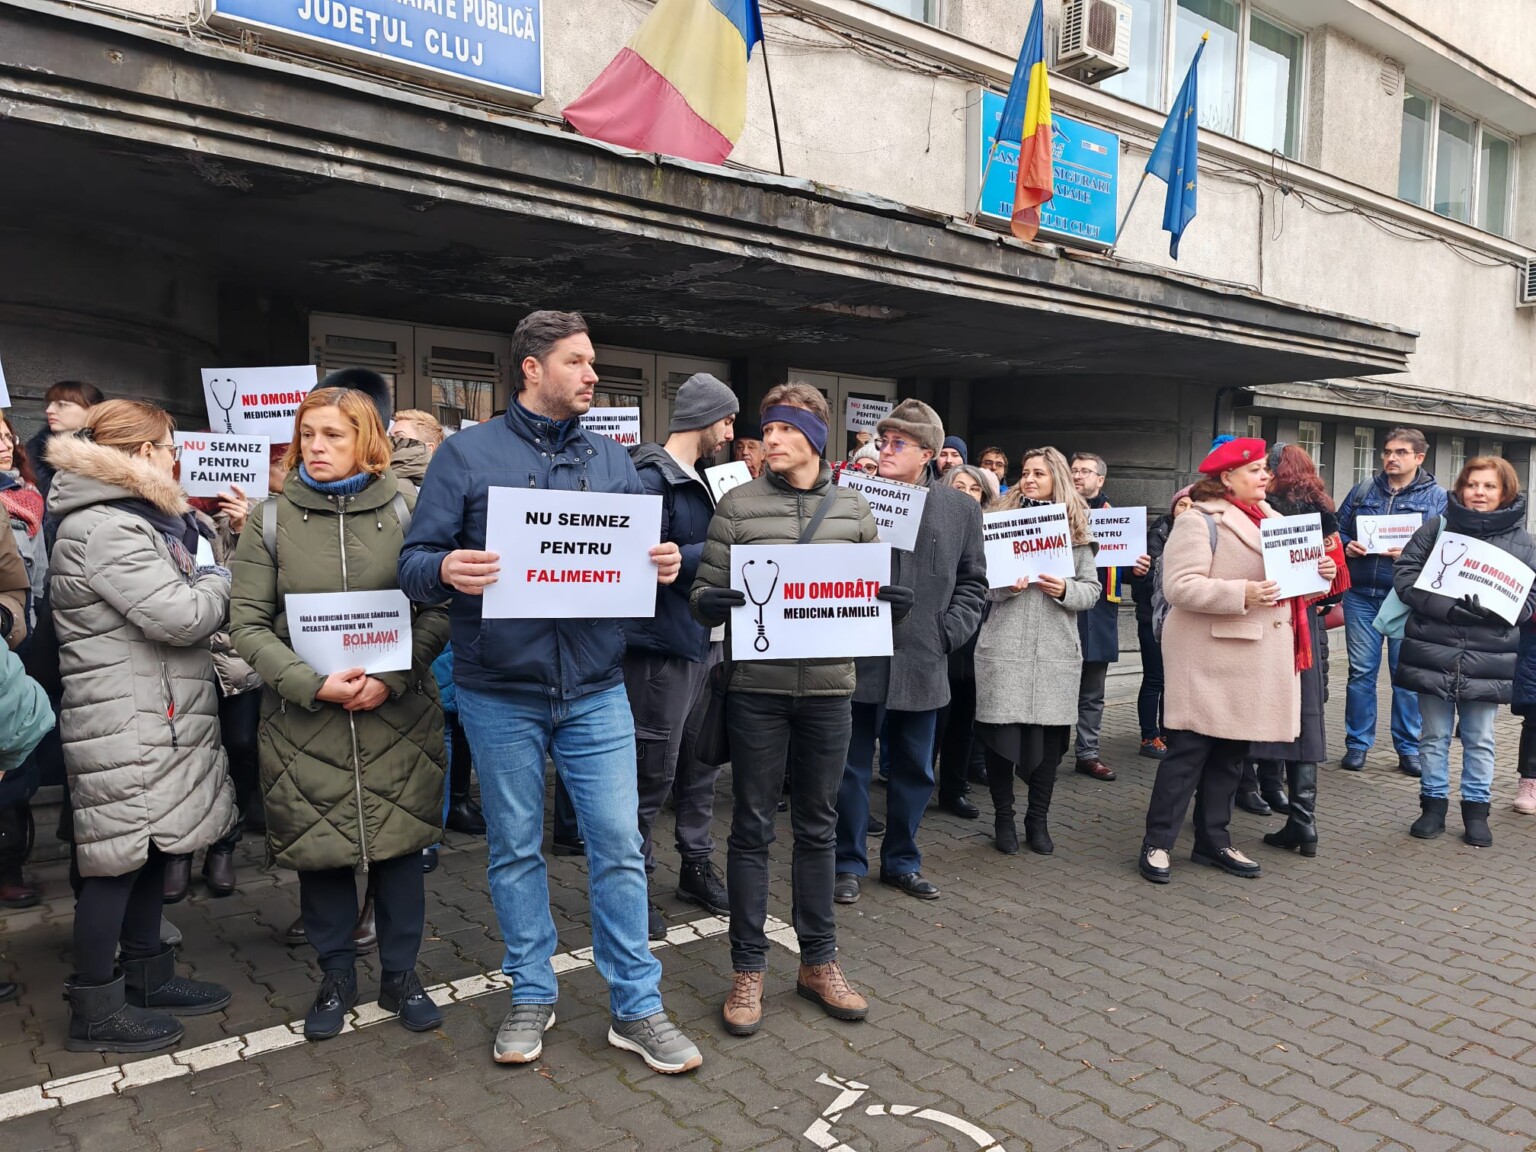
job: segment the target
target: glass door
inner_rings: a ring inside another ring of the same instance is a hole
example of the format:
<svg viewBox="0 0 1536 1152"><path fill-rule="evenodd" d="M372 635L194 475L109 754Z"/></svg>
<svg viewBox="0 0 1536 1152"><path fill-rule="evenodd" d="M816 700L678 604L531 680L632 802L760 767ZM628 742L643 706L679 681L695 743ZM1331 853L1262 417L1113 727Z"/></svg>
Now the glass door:
<svg viewBox="0 0 1536 1152"><path fill-rule="evenodd" d="M416 328L415 345L420 359L413 403L401 407L415 407L432 413L447 430L459 430L465 421L482 422L506 406L510 392L509 356L510 340L506 337L462 331Z"/></svg>

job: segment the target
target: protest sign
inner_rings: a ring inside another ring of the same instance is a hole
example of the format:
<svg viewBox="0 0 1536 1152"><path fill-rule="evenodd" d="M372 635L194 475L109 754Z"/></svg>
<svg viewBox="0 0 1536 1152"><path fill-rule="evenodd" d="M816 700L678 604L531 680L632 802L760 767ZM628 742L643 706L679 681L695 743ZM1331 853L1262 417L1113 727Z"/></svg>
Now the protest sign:
<svg viewBox="0 0 1536 1152"><path fill-rule="evenodd" d="M323 676L361 667L370 674L411 669L412 658L411 604L403 591L396 590L306 594L289 594L284 598L290 646L296 655Z"/></svg>
<svg viewBox="0 0 1536 1152"><path fill-rule="evenodd" d="M1491 611L1509 624L1515 624L1530 592L1536 573L1520 560L1491 543L1448 531L1442 533L1414 585L1417 589L1455 599L1471 594L1477 596L1482 607Z"/></svg>
<svg viewBox="0 0 1536 1152"><path fill-rule="evenodd" d="M0 362L0 408L9 409L11 406L11 402L4 372L3 362Z"/></svg>
<svg viewBox="0 0 1536 1152"><path fill-rule="evenodd" d="M317 370L313 364L278 367L201 369L210 428L219 434L263 435L278 443L286 443L293 439L295 413L317 382Z"/></svg>
<svg viewBox="0 0 1536 1152"><path fill-rule="evenodd" d="M868 476L852 468L844 468L838 477L839 486L863 493L870 507L879 530L879 540L905 552L915 550L919 526L928 494L927 488Z"/></svg>
<svg viewBox="0 0 1536 1152"><path fill-rule="evenodd" d="M990 588L1011 588L1020 577L1029 577L1031 582L1043 574L1066 579L1075 575L1070 528L1063 503L1004 511L984 513L984 546Z"/></svg>
<svg viewBox="0 0 1536 1152"><path fill-rule="evenodd" d="M853 397L849 397L846 402L845 417L845 427L850 434L861 431L873 433L878 423L891 413L894 406L892 402L887 400Z"/></svg>
<svg viewBox="0 0 1536 1152"><path fill-rule="evenodd" d="M1402 549L1422 524L1424 518L1418 513L1383 515L1357 515L1356 520L1356 539L1366 550L1367 554L1381 554Z"/></svg>
<svg viewBox="0 0 1536 1152"><path fill-rule="evenodd" d="M1090 530L1098 545L1095 561L1097 568L1132 566L1147 552L1147 509L1143 507L1106 507L1088 510Z"/></svg>
<svg viewBox="0 0 1536 1152"><path fill-rule="evenodd" d="M580 418L582 430L610 437L626 448L637 446L640 442L640 411L638 407L594 407Z"/></svg>
<svg viewBox="0 0 1536 1152"><path fill-rule="evenodd" d="M1267 518L1260 525L1265 577L1279 586L1278 599L1315 595L1328 590L1330 582L1321 576L1317 566L1325 555L1320 515L1314 514Z"/></svg>
<svg viewBox="0 0 1536 1152"><path fill-rule="evenodd" d="M648 551L660 542L661 496L493 487L488 490L486 550L499 554L501 570L497 582L485 589L482 601L482 618L570 618L653 617L658 575Z"/></svg>
<svg viewBox="0 0 1536 1152"><path fill-rule="evenodd" d="M890 579L891 547L883 542L866 544L738 545L731 548L731 587L747 596L747 605L731 609L732 660L841 659L892 655L890 606L875 595Z"/></svg>
<svg viewBox="0 0 1536 1152"><path fill-rule="evenodd" d="M728 463L706 468L703 473L705 481L716 503L731 489L752 480L751 473L745 462L733 461Z"/></svg>
<svg viewBox="0 0 1536 1152"><path fill-rule="evenodd" d="M191 497L212 497L231 490L231 485L238 485L251 500L261 499L267 492L271 441L265 436L175 432L172 437L180 449L179 476L183 490Z"/></svg>

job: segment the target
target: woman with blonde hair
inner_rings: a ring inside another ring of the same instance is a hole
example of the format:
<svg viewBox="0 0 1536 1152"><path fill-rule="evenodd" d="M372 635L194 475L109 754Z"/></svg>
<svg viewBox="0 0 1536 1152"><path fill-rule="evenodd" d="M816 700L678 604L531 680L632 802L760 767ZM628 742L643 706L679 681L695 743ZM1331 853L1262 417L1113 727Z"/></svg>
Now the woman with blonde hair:
<svg viewBox="0 0 1536 1152"><path fill-rule="evenodd" d="M66 983L71 1015L65 1047L72 1051L147 1052L174 1045L182 1036L182 1024L161 1013L199 1014L217 1011L231 999L227 988L176 977L174 952L159 939L166 858L212 845L234 826L236 815L220 735L211 636L223 627L229 604L229 573L198 556L199 531L175 476L174 422L164 410L140 401L113 400L91 407L82 430L53 437L47 451L54 475L47 506L58 527L48 576L63 686L60 728L72 807L76 860L81 878L74 925L74 974Z"/></svg>
<svg viewBox="0 0 1536 1152"><path fill-rule="evenodd" d="M234 647L264 681L259 753L269 852L279 865L298 870L303 925L322 967L321 985L303 1024L306 1038L316 1040L338 1035L358 998L353 931L359 913L354 868L372 872L382 979L377 1002L410 1030L431 1030L442 1018L415 972L424 923L424 888L420 852L440 840L445 759L443 719L431 665L448 638L445 606L413 606L411 669L369 674L361 666L322 673L295 653L285 604L289 595L397 590L397 563L414 503L414 491L402 490L390 465L391 445L372 400L352 388L317 388L299 406L282 492L254 509L236 547L231 622Z"/></svg>
<svg viewBox="0 0 1536 1152"><path fill-rule="evenodd" d="M976 737L984 744L988 782L994 805L996 848L1007 854L1018 853L1019 842L1014 819L1014 775L1029 786L1024 835L1031 850L1044 855L1055 851L1046 823L1058 769L1076 719L1082 656L1075 616L1096 604L1101 590L1085 502L1074 488L1067 460L1056 448L1029 449L1023 456L1020 478L992 509L998 511L1058 503L1065 505L1071 534L1074 576L1021 578L1010 588L989 590L990 611L980 629L976 645Z"/></svg>

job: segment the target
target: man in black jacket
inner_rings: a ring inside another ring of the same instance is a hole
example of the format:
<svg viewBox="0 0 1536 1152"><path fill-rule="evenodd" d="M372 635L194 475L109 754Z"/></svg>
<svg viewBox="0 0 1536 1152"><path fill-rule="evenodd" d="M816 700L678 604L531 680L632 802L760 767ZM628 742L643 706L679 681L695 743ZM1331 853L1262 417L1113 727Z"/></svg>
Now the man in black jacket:
<svg viewBox="0 0 1536 1152"><path fill-rule="evenodd" d="M677 897L724 915L729 911L723 878L711 859L714 785L720 768L705 768L682 746L686 720L701 694L710 668L721 659L723 628L711 629L694 620L688 601L715 504L697 466L731 440L739 402L729 387L710 374L696 373L676 393L666 444L640 444L630 453L645 492L663 497L661 540L678 544L683 563L677 582L658 587L654 617L626 620L625 684L636 726L639 820L648 877L655 872L652 826L668 793L677 781L676 836L682 862ZM649 912L649 938L665 939L666 925L654 905Z"/></svg>

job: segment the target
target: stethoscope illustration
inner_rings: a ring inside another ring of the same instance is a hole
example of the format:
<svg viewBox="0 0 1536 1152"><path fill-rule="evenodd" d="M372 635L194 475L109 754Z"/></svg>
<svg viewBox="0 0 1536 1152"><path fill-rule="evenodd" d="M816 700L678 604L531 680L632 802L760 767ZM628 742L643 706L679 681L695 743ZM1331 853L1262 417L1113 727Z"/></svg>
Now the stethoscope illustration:
<svg viewBox="0 0 1536 1152"><path fill-rule="evenodd" d="M750 583L749 570L758 561L748 560L742 570L742 581L746 596L757 609L757 635L753 643L754 649L760 653L768 650L770 643L765 633L764 616L764 608L771 600L776 590L780 575L778 562L771 560L764 561L765 565L773 567L772 581L766 595L760 599L754 594Z"/></svg>
<svg viewBox="0 0 1536 1152"><path fill-rule="evenodd" d="M227 382L234 386L227 404L219 395L215 386L219 381L210 379L208 387L210 395L215 403L223 411L227 434L233 432L231 412L239 397L238 385L233 379Z"/></svg>
<svg viewBox="0 0 1536 1152"><path fill-rule="evenodd" d="M1468 544L1448 541L1443 543L1440 548L1439 562L1441 566L1441 571L1431 583L1429 588L1438 590L1442 587L1443 581L1448 572L1467 555L1469 548ZM1455 547L1460 547L1460 552L1451 558L1448 551Z"/></svg>
<svg viewBox="0 0 1536 1152"><path fill-rule="evenodd" d="M1371 553L1375 553L1376 540L1378 529L1376 525L1372 524L1365 528L1364 533L1367 551Z"/></svg>

